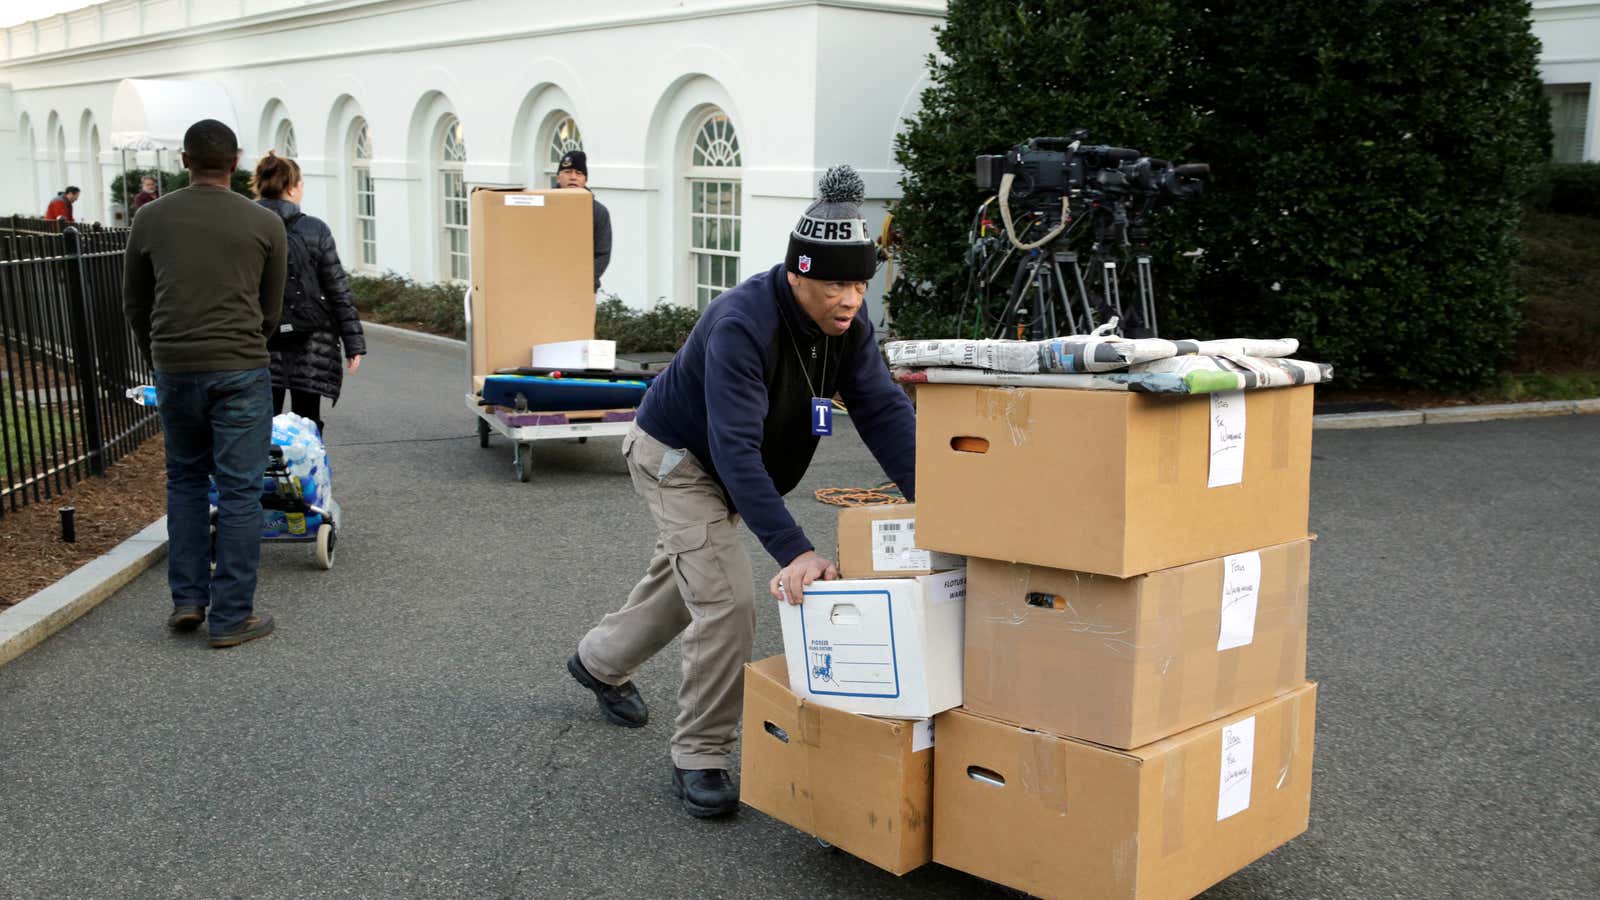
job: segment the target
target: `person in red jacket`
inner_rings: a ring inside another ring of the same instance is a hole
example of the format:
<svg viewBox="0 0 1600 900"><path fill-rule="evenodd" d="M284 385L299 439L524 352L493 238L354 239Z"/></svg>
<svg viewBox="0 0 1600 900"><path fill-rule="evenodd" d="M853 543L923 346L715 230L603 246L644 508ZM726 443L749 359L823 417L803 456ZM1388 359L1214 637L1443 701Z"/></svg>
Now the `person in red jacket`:
<svg viewBox="0 0 1600 900"><path fill-rule="evenodd" d="M68 186L63 192L59 194L49 203L45 216L46 220L63 219L69 223L74 222L73 211L73 206L80 194L80 189L75 186Z"/></svg>

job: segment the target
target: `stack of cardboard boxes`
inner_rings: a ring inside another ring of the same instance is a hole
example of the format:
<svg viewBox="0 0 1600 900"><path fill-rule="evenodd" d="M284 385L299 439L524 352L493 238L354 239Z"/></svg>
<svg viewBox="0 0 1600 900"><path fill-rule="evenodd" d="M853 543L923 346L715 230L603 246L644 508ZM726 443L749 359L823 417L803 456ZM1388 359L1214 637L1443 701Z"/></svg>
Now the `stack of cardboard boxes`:
<svg viewBox="0 0 1600 900"><path fill-rule="evenodd" d="M895 874L903 874L932 860L933 716L961 705L965 580L962 558L915 549L913 504L845 509L840 514L839 580L813 583L799 606L781 605L785 654L747 666L740 798L754 807Z"/></svg>
<svg viewBox="0 0 1600 900"><path fill-rule="evenodd" d="M1135 898L1193 896L1305 830L1308 816L1316 687L1305 680L1309 481L1312 399L1310 386L1180 398L1116 392L926 385L919 387L917 547L966 556L961 707L936 714L931 858L941 863L1036 895ZM756 723L747 714L744 783L749 794ZM841 557L863 545L841 517ZM816 705L791 677L789 694L799 711ZM769 772L757 754L755 776L765 782Z"/></svg>

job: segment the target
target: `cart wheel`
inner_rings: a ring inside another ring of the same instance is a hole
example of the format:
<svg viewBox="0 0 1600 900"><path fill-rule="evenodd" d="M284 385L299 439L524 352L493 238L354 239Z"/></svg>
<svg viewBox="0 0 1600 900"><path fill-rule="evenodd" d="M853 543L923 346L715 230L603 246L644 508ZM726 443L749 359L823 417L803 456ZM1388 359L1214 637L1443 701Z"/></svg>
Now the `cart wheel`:
<svg viewBox="0 0 1600 900"><path fill-rule="evenodd" d="M526 483L531 479L531 444L520 442L515 446L513 463L519 481Z"/></svg>
<svg viewBox="0 0 1600 900"><path fill-rule="evenodd" d="M587 436L581 436L576 440L580 444L586 444L587 440Z"/></svg>
<svg viewBox="0 0 1600 900"><path fill-rule="evenodd" d="M485 448L489 447L490 435L490 429L487 421L480 417L477 420L477 430L480 448Z"/></svg>
<svg viewBox="0 0 1600 900"><path fill-rule="evenodd" d="M323 523L318 527L316 542L317 561L322 570L329 570L333 567L335 558L336 531L333 526L327 523Z"/></svg>

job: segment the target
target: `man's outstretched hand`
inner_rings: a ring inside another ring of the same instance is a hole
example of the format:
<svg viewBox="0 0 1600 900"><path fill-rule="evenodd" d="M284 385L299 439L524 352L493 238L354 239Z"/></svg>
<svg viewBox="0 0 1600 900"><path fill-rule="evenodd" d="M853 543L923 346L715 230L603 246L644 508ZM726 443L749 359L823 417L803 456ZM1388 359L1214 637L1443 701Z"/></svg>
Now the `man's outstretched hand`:
<svg viewBox="0 0 1600 900"><path fill-rule="evenodd" d="M804 588L817 580L834 580L840 577L834 562L820 556L814 551L807 551L782 569L770 580L769 589L773 598L795 605L802 604Z"/></svg>

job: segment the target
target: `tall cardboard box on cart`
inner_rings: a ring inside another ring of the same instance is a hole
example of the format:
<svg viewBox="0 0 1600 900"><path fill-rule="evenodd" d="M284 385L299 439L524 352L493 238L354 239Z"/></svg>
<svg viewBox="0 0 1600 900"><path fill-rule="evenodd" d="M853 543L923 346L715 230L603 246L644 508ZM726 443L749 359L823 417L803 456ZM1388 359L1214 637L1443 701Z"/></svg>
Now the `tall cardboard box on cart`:
<svg viewBox="0 0 1600 900"><path fill-rule="evenodd" d="M593 196L583 189L523 190L480 188L471 193L469 227L471 263L468 330L473 392L481 391L482 379L498 370L527 366L534 344L593 339L596 312L593 272Z"/></svg>

